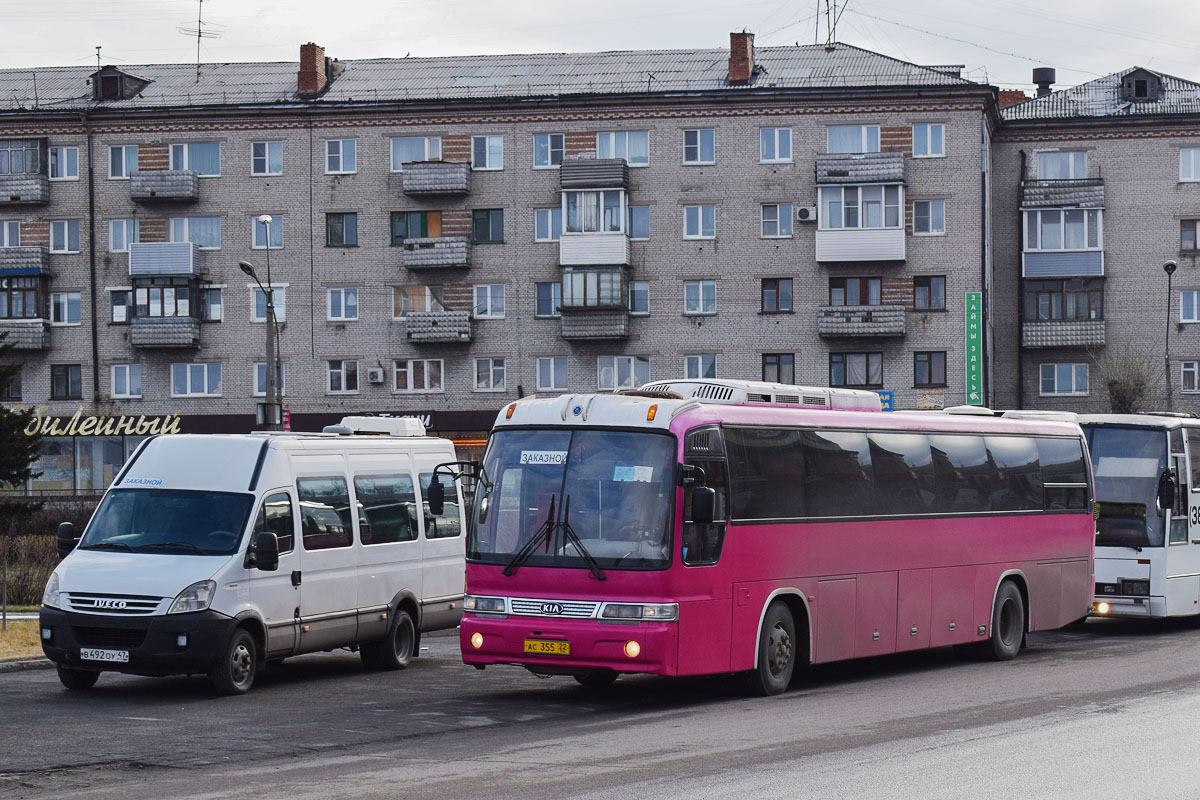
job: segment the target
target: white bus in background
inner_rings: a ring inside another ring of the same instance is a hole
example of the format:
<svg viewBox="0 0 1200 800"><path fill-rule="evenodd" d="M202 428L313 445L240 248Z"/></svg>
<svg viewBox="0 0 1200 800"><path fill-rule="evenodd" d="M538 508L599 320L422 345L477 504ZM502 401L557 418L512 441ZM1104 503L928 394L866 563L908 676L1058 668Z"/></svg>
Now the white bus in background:
<svg viewBox="0 0 1200 800"><path fill-rule="evenodd" d="M431 514L423 498L435 466L456 458L451 441L427 436L419 421L406 418L349 417L323 434L182 435L151 437L137 450L110 487L80 539L66 522L59 529L59 550L65 557L47 581L40 616L42 645L67 689L90 689L103 670L144 675L209 674L218 693L247 692L261 667L303 653L357 646L365 667L400 670L418 653L421 632L457 627L461 612L465 570L461 496L446 496L442 514Z"/></svg>

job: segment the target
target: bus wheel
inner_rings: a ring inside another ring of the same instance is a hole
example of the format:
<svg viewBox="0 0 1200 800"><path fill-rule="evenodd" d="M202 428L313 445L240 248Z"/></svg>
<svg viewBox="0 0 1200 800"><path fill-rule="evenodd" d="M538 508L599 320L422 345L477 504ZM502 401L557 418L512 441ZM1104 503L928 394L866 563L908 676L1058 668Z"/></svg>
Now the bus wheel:
<svg viewBox="0 0 1200 800"><path fill-rule="evenodd" d="M618 673L611 670L598 670L584 674L578 674L574 675L574 680L587 690L596 691L603 690L612 686L618 677Z"/></svg>
<svg viewBox="0 0 1200 800"><path fill-rule="evenodd" d="M753 691L765 695L777 695L787 690L794 672L797 652L796 630L792 614L785 604L776 601L768 609L760 635L756 669L750 675L750 686Z"/></svg>
<svg viewBox="0 0 1200 800"><path fill-rule="evenodd" d="M415 651L416 631L412 617L404 609L397 609L394 613L393 623L387 636L381 642L365 643L360 647L360 657L365 667L374 670L401 670L408 666Z"/></svg>
<svg viewBox="0 0 1200 800"><path fill-rule="evenodd" d="M1011 660L1018 654L1025 633L1024 628L1025 621L1024 604L1020 591L1012 581L1005 581L1001 585L997 594L992 613L990 638L984 647L984 654L992 660L999 661Z"/></svg>

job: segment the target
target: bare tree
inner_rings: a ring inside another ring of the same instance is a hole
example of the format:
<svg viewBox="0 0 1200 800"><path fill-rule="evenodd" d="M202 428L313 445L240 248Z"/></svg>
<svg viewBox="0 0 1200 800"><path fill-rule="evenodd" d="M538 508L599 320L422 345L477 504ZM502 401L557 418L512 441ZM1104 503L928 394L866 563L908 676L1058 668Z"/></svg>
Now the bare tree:
<svg viewBox="0 0 1200 800"><path fill-rule="evenodd" d="M1156 409L1165 399L1161 371L1158 367L1162 360L1140 347L1129 342L1118 345L1110 345L1101 352L1094 351L1090 353L1096 366L1099 382L1107 391L1110 412L1127 414Z"/></svg>

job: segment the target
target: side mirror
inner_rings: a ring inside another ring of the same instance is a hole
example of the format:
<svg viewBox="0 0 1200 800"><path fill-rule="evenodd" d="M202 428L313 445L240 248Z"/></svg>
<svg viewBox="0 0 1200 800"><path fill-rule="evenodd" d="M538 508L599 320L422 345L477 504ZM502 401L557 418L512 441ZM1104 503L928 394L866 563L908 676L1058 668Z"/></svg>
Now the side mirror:
<svg viewBox="0 0 1200 800"><path fill-rule="evenodd" d="M435 516L441 516L444 512L445 498L445 490L436 473L432 476L430 484L426 492L426 499L428 504L429 512Z"/></svg>
<svg viewBox="0 0 1200 800"><path fill-rule="evenodd" d="M714 520L716 492L712 487L699 486L692 489L691 500L691 521L698 524L711 524Z"/></svg>
<svg viewBox="0 0 1200 800"><path fill-rule="evenodd" d="M274 571L278 569L279 563L279 545L278 536L271 532L263 532L258 534L255 540L255 551L254 566L258 569L264 571Z"/></svg>
<svg viewBox="0 0 1200 800"><path fill-rule="evenodd" d="M1158 506L1160 512L1174 508L1176 489L1174 479L1169 471L1164 471L1160 477L1157 494L1158 494Z"/></svg>
<svg viewBox="0 0 1200 800"><path fill-rule="evenodd" d="M58 526L57 537L57 549L60 559L65 557L75 548L77 541L74 531L73 523L69 522L63 522Z"/></svg>

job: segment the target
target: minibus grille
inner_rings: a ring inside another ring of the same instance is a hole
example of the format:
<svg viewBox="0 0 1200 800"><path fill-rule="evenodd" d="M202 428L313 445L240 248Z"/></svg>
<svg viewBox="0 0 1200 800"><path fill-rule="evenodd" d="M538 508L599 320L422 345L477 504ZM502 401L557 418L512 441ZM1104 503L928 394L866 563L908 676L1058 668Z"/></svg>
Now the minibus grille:
<svg viewBox="0 0 1200 800"><path fill-rule="evenodd" d="M72 610L87 613L97 613L119 615L146 615L154 613L163 599L159 597L72 592L67 594Z"/></svg>
<svg viewBox="0 0 1200 800"><path fill-rule="evenodd" d="M516 615L530 616L586 619L595 617L600 603L583 601L551 600L516 598L510 598L510 605L512 613Z"/></svg>
<svg viewBox="0 0 1200 800"><path fill-rule="evenodd" d="M72 632L77 643L85 647L108 647L124 649L134 649L141 646L148 632L143 629L79 627L73 627Z"/></svg>

